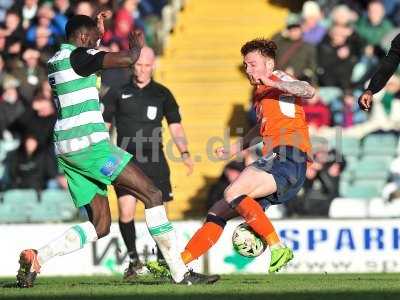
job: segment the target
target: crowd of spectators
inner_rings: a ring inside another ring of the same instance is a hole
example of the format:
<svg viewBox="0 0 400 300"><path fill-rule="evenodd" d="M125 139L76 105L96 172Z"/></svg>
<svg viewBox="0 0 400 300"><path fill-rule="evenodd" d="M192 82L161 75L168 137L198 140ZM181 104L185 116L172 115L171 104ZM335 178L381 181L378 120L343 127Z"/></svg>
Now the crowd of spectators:
<svg viewBox="0 0 400 300"><path fill-rule="evenodd" d="M108 29L101 44L106 50L115 51L128 48L128 34L133 30L141 30L145 33L146 43L160 52L154 27L161 21L163 7L168 4L169 0L77 0L56 0L52 1L24 0L6 1L0 1L0 153L1 161L0 190L16 188L31 188L39 191L46 188L67 188L65 180L57 168L52 141L53 126L56 119L56 110L53 103L51 90L47 80L46 64L49 58L53 55L65 38L65 25L69 17L75 14L82 14L95 17L100 10L109 9L114 13L113 18L106 24ZM111 71L102 78L105 87L121 80L115 80L115 76L124 76L124 72ZM15 140L20 141L16 145Z"/></svg>
<svg viewBox="0 0 400 300"><path fill-rule="evenodd" d="M361 139L368 134L384 130L398 133L400 128L398 113L400 102L400 77L397 71L390 79L383 90L374 96L374 104L370 112L361 111L357 102L358 98L366 87L379 62L389 49L393 38L400 32L400 0L367 0L363 1L345 0L317 0L313 1L305 1L300 12L290 13L286 20L286 27L272 37L278 47L276 60L277 68L286 72L301 80L309 81L317 91L313 98L304 101L304 109L311 136L332 139L340 132L340 136L350 135ZM291 202L286 209L287 216L299 215L304 216L327 216L330 204L334 198L339 196L340 175L346 165L341 154L334 154L335 150L331 148L322 150L316 147L314 155L315 162L308 168L304 187L298 195L296 201ZM253 107L249 114L250 124L254 125L256 121ZM396 179L389 187L397 187Z"/></svg>
<svg viewBox="0 0 400 300"><path fill-rule="evenodd" d="M389 121L393 104L399 101L397 97L399 90L398 86L399 76L395 75L378 98L377 105L370 114L360 110L357 104L357 100L380 60L386 53L390 46L390 42L399 31L400 1L396 0L385 1L377 0L363 1L341 0L318 0L316 1L306 1L300 13L290 13L286 21L286 27L272 37L278 46L276 62L279 69L283 70L299 79L306 80L312 83L319 91L315 97L307 101L304 108L307 120L310 124L312 133L318 133L320 129L325 129L336 126L350 128L376 119L376 110L385 112L379 114L379 122Z"/></svg>
<svg viewBox="0 0 400 300"><path fill-rule="evenodd" d="M0 1L0 136L0 155L3 159L2 164L6 166L5 172L0 171L0 189L19 188L32 188L39 190L46 188L66 188L65 180L56 167L52 142L52 128L56 118L56 111L52 101L51 89L47 82L46 63L64 39L65 24L71 15L82 14L94 17L100 9L108 8L113 11L113 18L109 21L101 46L112 52L128 48L127 36L132 29L142 30L145 34L147 44L160 53L155 28L162 17L162 10L169 0L81 0L77 1L69 0L39 1L35 0ZM400 77L394 74L383 91L376 95L372 111L367 113L358 109L357 100L380 60L389 48L391 39L400 31L400 0L375 0L365 1L343 0L317 0L305 2L301 12L290 14L286 21L286 27L272 38L278 46L277 67L300 79L309 81L318 89L316 95L305 102L304 109L312 135L321 135L337 126L345 130L359 127L372 122L397 125L400 120L396 112L399 107ZM310 214L325 214L331 200L337 195L338 185L337 179L345 164L334 164L328 160L313 165L307 172L307 181L299 197L302 204L288 208L288 214L302 214L307 207L314 207ZM227 166L216 185L211 189L209 205L219 198L224 189L239 173L247 163L232 162ZM102 86L107 87L124 82L128 73L111 70L102 74ZM16 139L21 142L4 155L4 149L10 150L6 143ZM322 198L320 193L325 193L326 202L315 204Z"/></svg>

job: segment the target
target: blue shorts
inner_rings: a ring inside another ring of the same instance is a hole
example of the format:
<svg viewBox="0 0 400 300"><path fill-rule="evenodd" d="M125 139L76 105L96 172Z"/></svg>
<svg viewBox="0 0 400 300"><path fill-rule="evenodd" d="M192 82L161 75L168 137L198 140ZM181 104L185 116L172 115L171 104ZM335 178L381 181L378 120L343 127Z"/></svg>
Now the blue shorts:
<svg viewBox="0 0 400 300"><path fill-rule="evenodd" d="M257 160L251 166L271 174L275 179L277 187L277 191L270 195L256 199L264 209L267 209L270 205L281 204L293 199L301 188L305 180L305 176L307 167L307 154L294 147L288 146L281 146L273 149L273 152L266 155Z"/></svg>

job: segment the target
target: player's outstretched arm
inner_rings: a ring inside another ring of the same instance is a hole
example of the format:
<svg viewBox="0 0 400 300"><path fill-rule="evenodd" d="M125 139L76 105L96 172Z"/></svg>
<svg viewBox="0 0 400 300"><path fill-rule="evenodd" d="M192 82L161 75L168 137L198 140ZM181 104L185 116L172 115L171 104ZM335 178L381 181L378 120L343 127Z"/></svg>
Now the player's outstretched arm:
<svg viewBox="0 0 400 300"><path fill-rule="evenodd" d="M129 50L122 51L118 52L108 52L104 57L103 62L103 66L102 64L103 69L114 68L118 68L129 67L135 63L139 57L141 50L144 45L144 37L143 32L139 31L131 32L129 39Z"/></svg>
<svg viewBox="0 0 400 300"><path fill-rule="evenodd" d="M391 47L388 53L382 60L377 70L371 79L368 87L358 99L358 103L361 109L365 111L369 111L372 105L373 95L380 91L386 84L387 82L397 69L400 62L400 34L394 38L392 42Z"/></svg>
<svg viewBox="0 0 400 300"><path fill-rule="evenodd" d="M243 138L244 139L239 139L236 143L232 144L229 148L221 147L217 148L215 151L216 154L219 159L228 159L242 151L248 148L257 144L263 140L260 136L260 124L257 124L257 125L250 129L247 133Z"/></svg>
<svg viewBox="0 0 400 300"><path fill-rule="evenodd" d="M315 90L308 82L295 80L297 81L279 81L275 82L275 86L274 87L280 90L290 94L297 97L307 98L311 98L315 95Z"/></svg>

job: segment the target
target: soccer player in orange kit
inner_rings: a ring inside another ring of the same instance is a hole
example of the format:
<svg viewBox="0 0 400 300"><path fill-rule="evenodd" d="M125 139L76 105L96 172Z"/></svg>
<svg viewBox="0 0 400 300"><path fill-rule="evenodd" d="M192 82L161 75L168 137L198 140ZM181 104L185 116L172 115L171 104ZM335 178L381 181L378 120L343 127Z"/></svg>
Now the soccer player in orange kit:
<svg viewBox="0 0 400 300"><path fill-rule="evenodd" d="M277 48L274 42L264 39L256 39L246 43L241 49L244 60L244 66L250 83L255 87L254 94L254 104L257 112L258 124L247 133L243 140L233 144L228 148L221 147L215 150L219 159L228 159L252 145L255 139L261 137L263 142L263 156L252 164L245 168L234 182L226 188L223 199L219 201L209 210L206 221L190 240L182 253L183 260L186 264L196 259L210 249L217 241L221 235L227 221L238 216L242 216L246 222L269 246L271 257L269 272L275 272L287 264L293 257L293 251L281 242L272 224L263 211L271 205L283 203L293 199L304 183L307 164L311 156L311 147L305 115L302 106L302 98L311 98L316 90L306 82L297 80L280 70L275 70L275 52Z"/></svg>

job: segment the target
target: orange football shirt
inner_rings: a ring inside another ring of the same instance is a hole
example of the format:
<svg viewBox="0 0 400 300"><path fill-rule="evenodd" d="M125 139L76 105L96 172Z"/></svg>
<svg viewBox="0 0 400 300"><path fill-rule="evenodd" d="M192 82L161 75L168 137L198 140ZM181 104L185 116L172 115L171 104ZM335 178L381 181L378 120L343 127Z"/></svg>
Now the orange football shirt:
<svg viewBox="0 0 400 300"><path fill-rule="evenodd" d="M306 153L309 158L311 158L311 146L308 129L302 104L302 98L291 95L277 89L262 85L258 85L254 90L253 101L256 109L258 122L260 122L260 133L264 142L263 154L273 151L271 150L277 146L286 145L295 147ZM270 79L278 81L293 81L294 79L283 71L275 70Z"/></svg>

